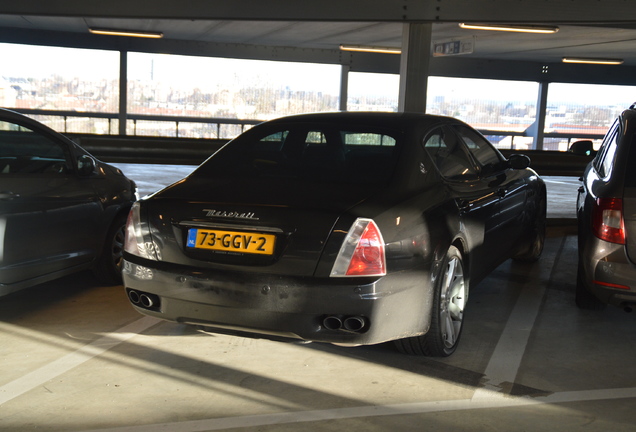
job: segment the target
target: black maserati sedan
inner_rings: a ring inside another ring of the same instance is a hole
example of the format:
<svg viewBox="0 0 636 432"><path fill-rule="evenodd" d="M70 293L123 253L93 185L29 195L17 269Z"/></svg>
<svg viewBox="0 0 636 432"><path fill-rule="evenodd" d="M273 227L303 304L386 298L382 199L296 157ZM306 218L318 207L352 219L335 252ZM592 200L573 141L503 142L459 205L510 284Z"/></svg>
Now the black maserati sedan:
<svg viewBox="0 0 636 432"><path fill-rule="evenodd" d="M588 164L581 179L582 183L577 196L578 242L579 254L575 302L580 309L601 310L608 304L631 311L636 305L636 213L636 104L621 113L609 129L595 158ZM572 144L577 148L583 148L586 141Z"/></svg>
<svg viewBox="0 0 636 432"><path fill-rule="evenodd" d="M405 353L446 357L455 351L459 340L470 289L509 257L533 262L541 255L545 236L546 189L543 180L530 168L527 156L515 155L506 160L481 134L457 119L422 114L341 112L290 116L259 124L226 144L186 178L134 204L127 221L123 276L128 299L140 313L226 332L245 332L354 346L392 341Z"/></svg>
<svg viewBox="0 0 636 432"><path fill-rule="evenodd" d="M103 283L121 284L121 271L126 218L136 197L136 185L118 169L96 159L69 138L30 118L8 109L0 109L0 296L83 270L93 269Z"/></svg>

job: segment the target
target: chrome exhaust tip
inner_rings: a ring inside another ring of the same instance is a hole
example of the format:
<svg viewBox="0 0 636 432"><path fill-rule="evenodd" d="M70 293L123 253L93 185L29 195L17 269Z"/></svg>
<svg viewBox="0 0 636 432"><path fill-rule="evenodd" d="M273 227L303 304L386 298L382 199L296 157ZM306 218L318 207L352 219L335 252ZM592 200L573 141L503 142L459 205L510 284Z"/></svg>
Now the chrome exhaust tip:
<svg viewBox="0 0 636 432"><path fill-rule="evenodd" d="M128 297L131 302L136 305L140 303L141 299L141 297L139 293L133 290L129 290L128 295Z"/></svg>
<svg viewBox="0 0 636 432"><path fill-rule="evenodd" d="M353 316L345 319L343 323L344 329L351 332L358 332L364 329L366 322L365 318L358 316Z"/></svg>
<svg viewBox="0 0 636 432"><path fill-rule="evenodd" d="M141 294L139 298L140 299L139 302L141 305L142 306L146 308L150 308L154 306L154 302L152 298L149 296L145 294Z"/></svg>
<svg viewBox="0 0 636 432"><path fill-rule="evenodd" d="M331 330L338 330L342 329L342 325L343 325L342 321L339 317L335 316L328 316L323 319L323 325L326 329Z"/></svg>

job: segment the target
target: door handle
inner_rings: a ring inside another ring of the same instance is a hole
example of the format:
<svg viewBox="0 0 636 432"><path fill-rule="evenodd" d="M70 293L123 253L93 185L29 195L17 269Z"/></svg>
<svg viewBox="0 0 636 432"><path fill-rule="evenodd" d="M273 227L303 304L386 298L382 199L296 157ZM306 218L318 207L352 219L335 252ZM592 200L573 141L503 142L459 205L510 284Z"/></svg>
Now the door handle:
<svg viewBox="0 0 636 432"><path fill-rule="evenodd" d="M0 200L11 200L15 198L17 198L21 195L11 192L6 191L4 192L0 192Z"/></svg>

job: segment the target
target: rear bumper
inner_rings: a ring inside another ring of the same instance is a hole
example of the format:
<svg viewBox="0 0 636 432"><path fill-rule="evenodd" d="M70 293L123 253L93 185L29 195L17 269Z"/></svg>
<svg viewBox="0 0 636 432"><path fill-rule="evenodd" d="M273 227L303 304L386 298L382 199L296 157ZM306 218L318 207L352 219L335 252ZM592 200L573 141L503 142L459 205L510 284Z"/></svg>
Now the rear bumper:
<svg viewBox="0 0 636 432"><path fill-rule="evenodd" d="M595 296L605 303L620 307L631 305L636 305L636 266L631 262L626 254L625 246L607 242L590 235L581 254L581 260L585 277L585 285Z"/></svg>
<svg viewBox="0 0 636 432"><path fill-rule="evenodd" d="M429 327L432 299L430 275L423 271L400 272L377 279L339 278L295 278L259 273L202 270L183 266L160 264L161 269L151 267L152 261L141 260L138 264L126 259L123 271L124 284L129 295L133 290L133 305L140 313L172 321L209 327L341 344L375 344L395 339L424 334ZM347 318L356 318L349 321L355 331L337 327L338 322L344 323ZM151 302L140 302L137 296L147 295Z"/></svg>

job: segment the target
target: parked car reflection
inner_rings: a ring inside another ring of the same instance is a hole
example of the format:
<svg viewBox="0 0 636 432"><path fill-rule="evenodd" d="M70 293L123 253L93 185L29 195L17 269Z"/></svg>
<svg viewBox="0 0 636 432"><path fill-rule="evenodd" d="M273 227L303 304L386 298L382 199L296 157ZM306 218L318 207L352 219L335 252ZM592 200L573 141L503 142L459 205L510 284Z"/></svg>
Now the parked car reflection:
<svg viewBox="0 0 636 432"><path fill-rule="evenodd" d="M121 284L122 250L126 217L136 197L136 185L118 169L97 160L71 140L36 121L13 111L0 108L0 296L88 268L92 268L104 283Z"/></svg>
<svg viewBox="0 0 636 432"><path fill-rule="evenodd" d="M529 159L519 154L506 159L480 134L464 123L451 118L416 114L376 113L327 113L288 117L260 124L230 142L183 180L134 204L128 221L123 276L130 302L142 313L179 322L348 345L373 344L396 339L398 348L407 353L446 356L455 351L462 331L464 313L470 289L507 258L535 261L542 252L545 233L546 190L543 180L528 167Z"/></svg>

